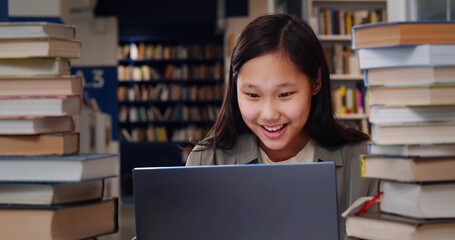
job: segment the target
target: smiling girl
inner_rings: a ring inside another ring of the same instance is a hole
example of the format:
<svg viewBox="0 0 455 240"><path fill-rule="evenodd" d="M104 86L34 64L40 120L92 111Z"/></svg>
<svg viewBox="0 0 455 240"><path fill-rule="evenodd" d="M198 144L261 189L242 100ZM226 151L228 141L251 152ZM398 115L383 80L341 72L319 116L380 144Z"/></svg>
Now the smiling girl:
<svg viewBox="0 0 455 240"><path fill-rule="evenodd" d="M367 151L368 136L362 132L340 125L334 117L331 97L329 71L320 42L309 25L301 19L283 14L261 16L246 26L237 40L232 55L227 89L220 112L214 125L206 138L199 142L187 159L187 165L241 164L334 161L337 168L338 209L340 213L348 208L351 203L360 197L373 194L376 190L375 182L360 177L360 164L359 155ZM344 221L340 219L340 237L345 238Z"/></svg>

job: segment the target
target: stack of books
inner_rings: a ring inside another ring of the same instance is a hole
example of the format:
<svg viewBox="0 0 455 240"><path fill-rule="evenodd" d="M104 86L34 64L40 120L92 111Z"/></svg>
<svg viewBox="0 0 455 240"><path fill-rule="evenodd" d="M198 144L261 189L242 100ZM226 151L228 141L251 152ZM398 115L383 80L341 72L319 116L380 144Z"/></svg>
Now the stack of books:
<svg viewBox="0 0 455 240"><path fill-rule="evenodd" d="M118 230L118 199L104 197L104 179L118 175L119 159L116 154L79 154L79 133L75 131L75 122L82 105L82 78L70 75L70 59L80 57L80 42L76 40L75 26L42 22L24 22L18 23L6 22L0 24L0 239L83 239L114 232Z"/></svg>
<svg viewBox="0 0 455 240"><path fill-rule="evenodd" d="M346 222L346 233L352 237L367 239L453 239L455 233L455 22L393 22L389 23L370 24L354 27L352 33L352 47L358 50L360 68L365 69L365 83L368 88L368 101L370 108L369 120L372 126L372 141L368 154L361 156L361 173L363 177L379 179L379 212L367 212L348 216Z"/></svg>

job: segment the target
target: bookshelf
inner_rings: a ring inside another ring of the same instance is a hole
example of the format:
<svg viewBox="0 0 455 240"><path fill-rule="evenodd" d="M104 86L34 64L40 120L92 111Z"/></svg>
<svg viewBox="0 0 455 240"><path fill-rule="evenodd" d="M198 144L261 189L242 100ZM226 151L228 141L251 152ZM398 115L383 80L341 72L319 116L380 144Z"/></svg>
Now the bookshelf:
<svg viewBox="0 0 455 240"><path fill-rule="evenodd" d="M146 37L136 36L132 37L120 37L118 51L118 91L119 127L122 162L122 195L132 195L131 186L131 169L140 166L168 166L183 165L187 155L188 150L182 150L189 140L199 140L205 135L215 120L220 107L224 90L224 66L222 38L211 37L202 39Z"/></svg>
<svg viewBox="0 0 455 240"><path fill-rule="evenodd" d="M351 48L351 38L350 31L351 27L360 24L371 22L385 21L387 0L310 0L306 2L307 13L302 15L307 16L307 20L314 29L320 40L328 61L332 84L332 92L336 117L345 124L358 129L369 134L368 115L368 110L365 106L365 88L363 84L364 74L359 68L357 56ZM362 96L359 97L358 94L346 94L345 89L353 89L354 93L358 89ZM350 103L354 106L350 108L345 105ZM350 96L355 96L351 99L346 99Z"/></svg>

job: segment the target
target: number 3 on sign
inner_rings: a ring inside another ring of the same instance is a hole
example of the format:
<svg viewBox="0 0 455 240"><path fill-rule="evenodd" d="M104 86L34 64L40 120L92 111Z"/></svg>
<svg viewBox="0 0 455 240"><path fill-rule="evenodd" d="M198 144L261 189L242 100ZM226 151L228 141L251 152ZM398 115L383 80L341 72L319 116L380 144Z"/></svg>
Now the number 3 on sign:
<svg viewBox="0 0 455 240"><path fill-rule="evenodd" d="M103 75L104 75L104 70L100 69L95 69L91 70L91 72L92 74L86 78L83 71L82 70L78 70L76 71L76 75L78 75L82 77L83 84L84 88L103 88L105 83Z"/></svg>

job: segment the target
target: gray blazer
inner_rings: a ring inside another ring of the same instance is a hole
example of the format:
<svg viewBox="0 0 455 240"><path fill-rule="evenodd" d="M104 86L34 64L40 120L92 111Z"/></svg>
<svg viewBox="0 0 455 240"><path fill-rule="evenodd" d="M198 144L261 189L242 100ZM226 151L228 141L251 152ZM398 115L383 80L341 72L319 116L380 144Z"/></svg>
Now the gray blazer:
<svg viewBox="0 0 455 240"><path fill-rule="evenodd" d="M360 177L360 162L359 155L367 153L367 142L363 142L356 144L347 144L341 147L331 149L323 147L315 142L314 157L313 162L319 162L332 161L336 163L338 203L338 208L339 216L356 200L361 197L375 195L377 191L377 181ZM223 165L242 164L257 164L261 162L261 156L257 137L253 134L243 134L238 138L234 147L228 150L216 149L217 164ZM209 165L214 165L213 150L209 149L201 151L194 151L201 148L201 146L196 146L188 157L186 166ZM340 239L345 239L345 219L339 217L339 227Z"/></svg>

